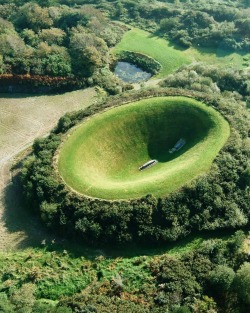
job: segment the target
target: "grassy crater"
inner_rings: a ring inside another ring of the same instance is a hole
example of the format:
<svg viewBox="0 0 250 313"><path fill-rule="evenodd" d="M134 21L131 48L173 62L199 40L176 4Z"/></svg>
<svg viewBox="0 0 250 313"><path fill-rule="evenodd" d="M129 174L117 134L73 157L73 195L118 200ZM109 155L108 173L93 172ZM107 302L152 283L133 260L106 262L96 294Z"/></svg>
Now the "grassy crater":
<svg viewBox="0 0 250 313"><path fill-rule="evenodd" d="M159 97L139 101L106 111L91 118L74 129L61 148L58 160L59 172L65 182L74 190L87 196L105 199L128 199L142 197L149 193L158 196L163 196L179 188L191 180L196 176L209 169L212 162L226 141L229 135L229 125L217 111L193 99L182 97ZM169 151L181 137L186 140L185 146L177 152L170 155ZM157 159L158 163L152 167L140 172L137 168L151 159Z"/></svg>

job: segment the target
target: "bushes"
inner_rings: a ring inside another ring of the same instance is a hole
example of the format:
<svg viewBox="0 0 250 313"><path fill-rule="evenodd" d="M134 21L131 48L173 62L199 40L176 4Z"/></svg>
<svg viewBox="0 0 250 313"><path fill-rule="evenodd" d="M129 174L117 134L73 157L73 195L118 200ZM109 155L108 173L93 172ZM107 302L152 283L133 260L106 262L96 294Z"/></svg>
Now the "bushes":
<svg viewBox="0 0 250 313"><path fill-rule="evenodd" d="M119 60L121 61L125 61L136 65L145 71L146 71L152 74L152 75L156 74L160 71L161 67L161 64L157 61L150 57L141 53L138 53L130 51L121 51L118 55Z"/></svg>
<svg viewBox="0 0 250 313"><path fill-rule="evenodd" d="M94 312L119 312L124 313L131 312L152 313L225 312L236 312L243 313L247 312L249 279L249 266L247 253L242 252L242 241L247 238L243 232L239 232L224 239L214 238L209 240L199 239L200 243L195 248L192 244L183 251L183 243L177 246L173 253L161 253L162 249L169 251L167 246L151 251L143 250L146 255L137 256L139 252L134 245L128 251L130 256L125 257L122 251L115 251L115 256L118 252L119 257L112 257L110 249L108 258L99 254L104 252L91 247L73 250L72 243L62 247L59 239L54 243L49 243L42 248L30 249L17 252L1 253L0 258L0 312L35 312L65 313ZM215 286L222 289L216 290Z"/></svg>
<svg viewBox="0 0 250 313"><path fill-rule="evenodd" d="M162 83L161 81L161 86L168 87L181 87L186 89L200 91L204 91L207 93L217 93L229 91L238 92L240 98L242 96L244 97L249 96L250 92L248 86L250 83L250 75L248 70L226 69L219 69L214 66L210 66L201 63L191 64L192 65L183 66L179 69L173 74L169 75Z"/></svg>
<svg viewBox="0 0 250 313"><path fill-rule="evenodd" d="M0 81L1 85L0 88L0 92L20 92L24 93L26 92L33 93L31 92L40 93L44 93L58 91L63 91L81 88L86 87L87 83L83 80L64 77L54 77L34 75L20 75L6 74L2 74L0 77Z"/></svg>

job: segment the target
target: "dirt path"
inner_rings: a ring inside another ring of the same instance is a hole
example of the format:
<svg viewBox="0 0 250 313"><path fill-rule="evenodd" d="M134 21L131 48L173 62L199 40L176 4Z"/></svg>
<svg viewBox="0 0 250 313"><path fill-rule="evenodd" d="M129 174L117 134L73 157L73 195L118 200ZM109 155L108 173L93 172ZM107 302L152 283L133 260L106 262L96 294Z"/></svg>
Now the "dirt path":
<svg viewBox="0 0 250 313"><path fill-rule="evenodd" d="M157 87L158 85L163 79L151 79L143 83L134 83L133 86L135 90L138 90L142 88L143 87Z"/></svg>
<svg viewBox="0 0 250 313"><path fill-rule="evenodd" d="M49 241L54 239L41 224L40 221L29 212L22 203L21 198L20 191L17 186L13 184L10 170L11 166L15 159L15 156L31 145L34 139L47 133L54 127L58 120L64 113L86 107L94 103L96 94L94 88L85 90L70 92L62 95L48 96L31 96L3 95L0 99L0 251L5 251L37 245L44 241Z"/></svg>

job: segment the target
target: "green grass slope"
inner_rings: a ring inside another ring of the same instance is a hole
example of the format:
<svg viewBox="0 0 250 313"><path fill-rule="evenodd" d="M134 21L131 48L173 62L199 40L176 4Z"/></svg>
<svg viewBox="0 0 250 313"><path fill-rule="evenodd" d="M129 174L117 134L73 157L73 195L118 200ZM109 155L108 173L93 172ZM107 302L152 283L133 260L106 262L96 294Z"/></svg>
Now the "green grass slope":
<svg viewBox="0 0 250 313"><path fill-rule="evenodd" d="M162 65L162 69L156 77L160 78L166 76L174 71L182 65L187 63L191 63L191 59L180 51L171 47L167 41L159 37L153 35L145 31L139 29L133 28L124 35L120 43L114 48L113 53L119 53L120 51L127 50L142 53L147 55L153 58L157 61Z"/></svg>
<svg viewBox="0 0 250 313"><path fill-rule="evenodd" d="M229 126L219 113L196 100L183 97L163 97L159 98L146 99L106 111L91 118L74 130L70 137L66 140L60 150L58 162L59 172L66 183L74 190L89 196L105 199L122 199L137 198L149 194L157 196L162 196L179 188L199 174L209 169L213 160L229 136ZM180 138L185 138L187 142L185 146L176 153L170 154L169 151ZM158 163L152 167L140 172L137 168L151 159L157 159Z"/></svg>

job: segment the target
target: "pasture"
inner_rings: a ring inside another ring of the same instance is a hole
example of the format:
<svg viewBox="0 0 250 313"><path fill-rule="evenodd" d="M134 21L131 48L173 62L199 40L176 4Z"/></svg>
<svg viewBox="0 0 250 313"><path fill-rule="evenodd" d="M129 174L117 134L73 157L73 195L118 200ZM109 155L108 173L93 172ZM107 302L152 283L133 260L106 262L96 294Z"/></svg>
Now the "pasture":
<svg viewBox="0 0 250 313"><path fill-rule="evenodd" d="M123 50L127 50L141 53L145 54L153 58L161 64L162 68L160 72L154 77L161 78L171 73L181 66L181 65L191 63L189 56L185 56L182 52L170 46L170 44L165 40L140 29L133 28L124 35L120 43L114 48L113 52L117 54L118 53Z"/></svg>
<svg viewBox="0 0 250 313"><path fill-rule="evenodd" d="M59 173L67 184L74 190L87 196L105 199L125 199L138 198L150 194L157 196L163 196L179 188L198 175L209 169L212 162L226 141L229 135L229 125L217 111L195 100L183 97L163 97L159 98L146 99L119 107L96 115L73 130L60 149L58 163ZM183 148L171 154L169 151L181 137L187 141ZM158 163L152 167L143 171L138 170L139 166L152 159L157 159Z"/></svg>

